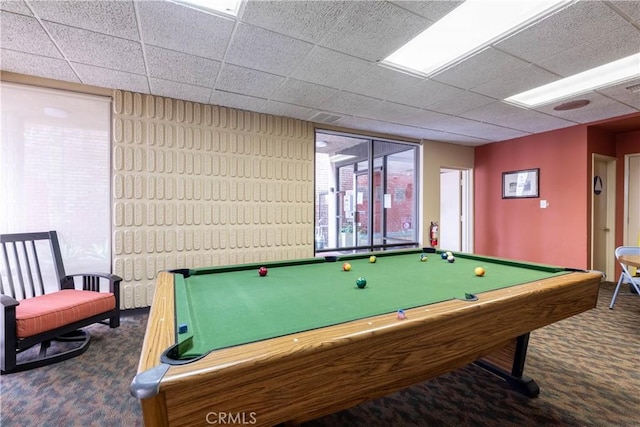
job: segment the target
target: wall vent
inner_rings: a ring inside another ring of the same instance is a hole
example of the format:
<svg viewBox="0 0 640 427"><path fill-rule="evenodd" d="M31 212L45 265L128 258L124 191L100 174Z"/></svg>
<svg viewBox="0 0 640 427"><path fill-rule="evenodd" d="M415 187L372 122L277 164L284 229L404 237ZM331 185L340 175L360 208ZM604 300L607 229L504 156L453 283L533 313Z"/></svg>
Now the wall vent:
<svg viewBox="0 0 640 427"><path fill-rule="evenodd" d="M637 93L640 92L640 83L639 83L637 84L636 84L629 86L626 87L627 90L633 93Z"/></svg>

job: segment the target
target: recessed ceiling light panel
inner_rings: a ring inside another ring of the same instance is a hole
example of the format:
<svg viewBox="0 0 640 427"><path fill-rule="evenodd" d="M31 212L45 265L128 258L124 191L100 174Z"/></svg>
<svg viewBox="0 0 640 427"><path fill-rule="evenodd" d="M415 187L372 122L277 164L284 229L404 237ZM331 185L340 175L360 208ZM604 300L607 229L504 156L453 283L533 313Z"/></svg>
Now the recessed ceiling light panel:
<svg viewBox="0 0 640 427"><path fill-rule="evenodd" d="M195 8L200 9L205 11L220 12L228 15L237 16L240 6L242 0L172 0L176 3L180 3L191 6Z"/></svg>
<svg viewBox="0 0 640 427"><path fill-rule="evenodd" d="M638 53L597 67L521 93L505 99L506 102L527 107L534 107L542 105L624 82L640 77L640 53Z"/></svg>
<svg viewBox="0 0 640 427"><path fill-rule="evenodd" d="M522 28L549 15L575 1L561 0L545 0L507 1L467 0L454 10L386 58L381 62L385 65L402 69L422 75L430 75L476 52L490 44L505 38Z"/></svg>

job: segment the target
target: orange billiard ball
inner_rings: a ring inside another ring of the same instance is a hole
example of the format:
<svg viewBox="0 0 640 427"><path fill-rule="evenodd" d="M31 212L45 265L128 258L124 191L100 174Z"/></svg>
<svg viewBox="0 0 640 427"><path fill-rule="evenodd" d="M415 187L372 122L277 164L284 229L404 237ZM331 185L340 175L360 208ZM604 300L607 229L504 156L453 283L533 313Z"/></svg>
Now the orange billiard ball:
<svg viewBox="0 0 640 427"><path fill-rule="evenodd" d="M345 263L347 262L343 263L342 268L345 271L350 271L352 267L350 263Z"/></svg>
<svg viewBox="0 0 640 427"><path fill-rule="evenodd" d="M485 272L485 269L481 267L476 267L474 271L476 276L480 277L484 276Z"/></svg>

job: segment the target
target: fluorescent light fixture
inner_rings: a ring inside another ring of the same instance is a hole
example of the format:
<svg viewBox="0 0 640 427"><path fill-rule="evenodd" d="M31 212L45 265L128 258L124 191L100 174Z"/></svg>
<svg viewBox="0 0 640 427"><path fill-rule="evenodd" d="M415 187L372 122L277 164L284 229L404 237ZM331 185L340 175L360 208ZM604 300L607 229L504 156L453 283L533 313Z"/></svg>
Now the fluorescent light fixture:
<svg viewBox="0 0 640 427"><path fill-rule="evenodd" d="M462 4L382 61L382 64L423 75L430 75L466 57L530 24L550 14L571 3L576 0L528 0L524 1L508 0L467 0Z"/></svg>
<svg viewBox="0 0 640 427"><path fill-rule="evenodd" d="M336 154L330 157L329 158L330 162L335 163L347 160L353 159L357 156L354 155Z"/></svg>
<svg viewBox="0 0 640 427"><path fill-rule="evenodd" d="M237 16L239 10L240 4L242 0L173 0L177 3L180 3L194 7L202 10L209 11L221 12L233 16Z"/></svg>
<svg viewBox="0 0 640 427"><path fill-rule="evenodd" d="M513 96L505 99L506 102L528 107L538 106L595 90L601 88L617 84L640 77L640 53L638 53L597 67L556 81L551 83Z"/></svg>

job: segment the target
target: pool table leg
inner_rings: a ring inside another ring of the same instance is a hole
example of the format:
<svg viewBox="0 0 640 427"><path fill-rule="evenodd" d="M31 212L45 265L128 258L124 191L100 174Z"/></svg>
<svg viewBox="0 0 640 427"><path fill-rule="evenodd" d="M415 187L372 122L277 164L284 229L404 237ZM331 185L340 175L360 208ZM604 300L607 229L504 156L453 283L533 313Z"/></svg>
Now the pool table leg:
<svg viewBox="0 0 640 427"><path fill-rule="evenodd" d="M509 361L511 366L499 362L500 358L494 358L490 356L484 359L474 362L479 366L503 378L518 391L529 397L538 397L540 389L536 382L532 379L524 375L524 368L529 338L529 333L526 334L519 336L515 339L515 349L511 345Z"/></svg>

